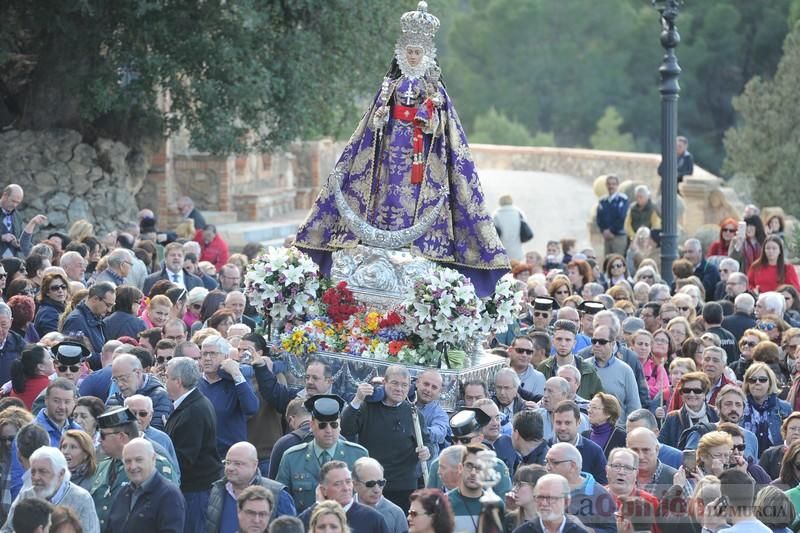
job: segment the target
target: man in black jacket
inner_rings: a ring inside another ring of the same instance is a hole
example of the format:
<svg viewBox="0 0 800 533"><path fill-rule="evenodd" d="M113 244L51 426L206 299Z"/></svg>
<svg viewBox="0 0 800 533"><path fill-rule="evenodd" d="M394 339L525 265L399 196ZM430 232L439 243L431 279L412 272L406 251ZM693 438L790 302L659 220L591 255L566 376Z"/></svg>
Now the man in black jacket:
<svg viewBox="0 0 800 533"><path fill-rule="evenodd" d="M166 388L175 408L167 421L166 430L174 445L182 473L181 487L186 503L184 532L189 533L205 531L205 518L211 486L222 475L221 462L217 449L217 424L213 404L196 388L201 376L197 363L193 360L185 357L176 357L169 362L167 368Z"/></svg>
<svg viewBox="0 0 800 533"><path fill-rule="evenodd" d="M175 242L165 246L165 251L164 268L160 271L146 277L142 291L146 295L148 295L154 284L161 280L167 280L178 286L182 287L189 291L196 287L204 287L203 281L198 277L192 274L184 268L184 253L183 246L179 243Z"/></svg>

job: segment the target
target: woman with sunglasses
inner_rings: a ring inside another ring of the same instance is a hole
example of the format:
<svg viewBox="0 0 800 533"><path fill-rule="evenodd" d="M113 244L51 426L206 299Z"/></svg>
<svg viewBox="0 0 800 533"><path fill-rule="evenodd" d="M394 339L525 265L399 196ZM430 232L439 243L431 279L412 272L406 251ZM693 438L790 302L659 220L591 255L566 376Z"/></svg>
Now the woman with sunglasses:
<svg viewBox="0 0 800 533"><path fill-rule="evenodd" d="M63 435L60 442L59 447L65 458L71 475L69 480L87 490L91 490L92 480L97 468L97 461L95 453L95 448L91 436L82 430L68 430Z"/></svg>
<svg viewBox="0 0 800 533"><path fill-rule="evenodd" d="M660 419L664 418L668 412L680 409L683 404L678 388L680 380L684 375L697 370L697 366L694 359L685 357L677 357L669 364L669 378L671 387L664 401L664 407L657 407L655 411L656 417Z"/></svg>
<svg viewBox="0 0 800 533"><path fill-rule="evenodd" d="M24 402L27 408L31 409L35 398L49 385L49 376L55 372L54 367L52 353L42 346L30 344L25 347L19 359L12 363L10 372L12 389L10 396L18 398Z"/></svg>
<svg viewBox="0 0 800 533"><path fill-rule="evenodd" d="M738 227L738 221L735 219L730 217L723 220L720 224L719 239L712 242L708 250L708 256L728 256L731 245L733 243Z"/></svg>
<svg viewBox="0 0 800 533"><path fill-rule="evenodd" d="M761 342L770 340L765 333L759 329L752 328L745 330L738 343L739 353L739 359L730 366L735 374L738 381L743 382L745 373L753 362L753 352L755 347Z"/></svg>
<svg viewBox="0 0 800 533"><path fill-rule="evenodd" d="M66 302L70 295L69 287L69 283L65 276L57 272L50 272L43 277L40 291L36 298L38 304L38 308L34 321L34 326L41 337L51 332L57 331L59 318L64 311Z"/></svg>
<svg viewBox="0 0 800 533"><path fill-rule="evenodd" d="M453 533L455 526L454 516L447 496L438 489L421 489L412 493L409 499L410 503L408 514L408 533Z"/></svg>
<svg viewBox="0 0 800 533"><path fill-rule="evenodd" d="M199 321L203 302L210 291L203 287L196 287L188 292L187 299L186 311L183 317L182 317L188 328L192 327L194 323Z"/></svg>
<svg viewBox="0 0 800 533"><path fill-rule="evenodd" d="M769 340L779 345L781 344L783 332L790 328L788 324L782 319L776 315L770 314L762 316L756 323L755 327L766 334Z"/></svg>
<svg viewBox="0 0 800 533"><path fill-rule="evenodd" d="M103 320L106 339L117 339L124 336L138 338L140 332L148 328L143 319L137 316L140 305L143 298L143 294L138 288L128 285L122 285L115 288L116 298L113 312Z"/></svg>
<svg viewBox="0 0 800 533"><path fill-rule="evenodd" d="M747 370L745 374L742 389L747 397L740 425L755 434L758 440L760 451L783 442L781 431L782 420L791 413L791 408L788 402L778 399L778 386L775 374L767 364L760 362L754 362Z"/></svg>
<svg viewBox="0 0 800 533"><path fill-rule="evenodd" d="M534 487L539 479L547 473L546 469L542 466L537 464L521 465L514 474L512 489L507 495L515 504L516 510L506 513L504 522L505 532L509 533L513 531L524 523L536 520L538 517L536 511L535 500L533 494Z"/></svg>
<svg viewBox="0 0 800 533"><path fill-rule="evenodd" d="M666 417L660 433L660 442L676 448L682 434L688 428L700 423L715 423L719 421L719 417L715 408L709 405L706 400L706 395L710 387L709 377L703 372L691 372L684 375L678 383L676 393L680 393L683 404L679 410L669 412Z"/></svg>
<svg viewBox="0 0 800 533"><path fill-rule="evenodd" d="M747 271L749 289L762 293L776 290L779 285L788 284L800 290L800 280L792 263L786 264L784 253L784 243L779 237L771 236L765 239L762 253Z"/></svg>
<svg viewBox="0 0 800 533"><path fill-rule="evenodd" d="M624 257L618 254L611 254L606 257L605 262L604 275L605 273L605 281L604 285L606 290L607 290L621 282L627 282L628 273L626 263Z"/></svg>
<svg viewBox="0 0 800 533"><path fill-rule="evenodd" d="M566 276L558 275L551 282L548 287L548 293L555 301L554 310L563 307L565 300L573 294L570 280Z"/></svg>

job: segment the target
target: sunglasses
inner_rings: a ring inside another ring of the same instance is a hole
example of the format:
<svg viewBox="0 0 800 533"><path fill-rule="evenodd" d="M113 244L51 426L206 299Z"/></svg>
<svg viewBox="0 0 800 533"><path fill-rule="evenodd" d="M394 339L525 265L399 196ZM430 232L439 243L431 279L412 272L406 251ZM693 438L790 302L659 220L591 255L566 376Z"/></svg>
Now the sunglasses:
<svg viewBox="0 0 800 533"><path fill-rule="evenodd" d="M700 388L696 388L683 387L681 390L682 394L686 395L687 394L691 394L700 395L705 393L704 389Z"/></svg>
<svg viewBox="0 0 800 533"><path fill-rule="evenodd" d="M329 424L332 429L338 429L339 427L339 422L337 421L332 421L330 422L318 422L319 428L323 430L325 429L329 426Z"/></svg>
<svg viewBox="0 0 800 533"><path fill-rule="evenodd" d="M516 352L528 355L532 355L534 352L534 350L532 349L515 348L517 347L513 348Z"/></svg>
<svg viewBox="0 0 800 533"><path fill-rule="evenodd" d="M611 265L611 268L623 268L625 265L621 263L616 263Z"/></svg>
<svg viewBox="0 0 800 533"><path fill-rule="evenodd" d="M536 317L549 317L549 312L546 312L534 311L533 315Z"/></svg>
<svg viewBox="0 0 800 533"><path fill-rule="evenodd" d="M174 356L158 356L157 355L156 360L158 364L163 364L166 362L170 361L173 357Z"/></svg>
<svg viewBox="0 0 800 533"><path fill-rule="evenodd" d="M377 479L379 480L374 480L366 481L362 482L365 487L370 488L370 489L375 487L376 485L382 488L386 485L387 481L386 479Z"/></svg>
<svg viewBox="0 0 800 533"><path fill-rule="evenodd" d="M722 231L722 233L735 233L737 230L734 228L723 228Z"/></svg>
<svg viewBox="0 0 800 533"><path fill-rule="evenodd" d="M758 323L757 326L758 329L764 331L771 331L776 328L776 324L772 323Z"/></svg>
<svg viewBox="0 0 800 533"><path fill-rule="evenodd" d="M741 341L739 344L740 347L748 347L752 348L756 346L757 344L757 342L749 341Z"/></svg>
<svg viewBox="0 0 800 533"><path fill-rule="evenodd" d="M65 372L68 370L73 373L76 373L80 371L80 366L78 365L59 365L57 368L59 372Z"/></svg>
<svg viewBox="0 0 800 533"><path fill-rule="evenodd" d="M760 383L766 383L770 380L768 376L756 376L748 378L747 382L751 384Z"/></svg>
<svg viewBox="0 0 800 533"><path fill-rule="evenodd" d="M413 509L408 511L407 515L413 518L415 518L421 514L423 515L427 515L427 513L421 513Z"/></svg>
<svg viewBox="0 0 800 533"><path fill-rule="evenodd" d="M462 437L452 437L452 442L455 444L467 444L471 441L472 441L474 437L472 436L464 436Z"/></svg>
<svg viewBox="0 0 800 533"><path fill-rule="evenodd" d="M598 344L602 346L604 346L611 342L609 339L596 338L592 338L591 340L592 344Z"/></svg>
<svg viewBox="0 0 800 533"><path fill-rule="evenodd" d="M51 291L55 291L66 290L66 286L64 285L50 285L49 290Z"/></svg>
<svg viewBox="0 0 800 533"><path fill-rule="evenodd" d="M733 450L739 452L744 452L744 451L746 447L744 444L738 444L733 446Z"/></svg>
<svg viewBox="0 0 800 533"><path fill-rule="evenodd" d="M107 437L121 433L120 431L116 431L112 432L108 432L106 433L100 432L100 438L101 440L105 440Z"/></svg>

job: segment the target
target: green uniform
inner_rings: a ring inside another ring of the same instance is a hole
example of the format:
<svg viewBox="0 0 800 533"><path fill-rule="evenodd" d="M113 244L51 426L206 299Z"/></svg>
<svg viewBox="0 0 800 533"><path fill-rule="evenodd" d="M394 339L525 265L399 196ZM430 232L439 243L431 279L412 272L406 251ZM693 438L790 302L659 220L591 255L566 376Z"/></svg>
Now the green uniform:
<svg viewBox="0 0 800 533"><path fill-rule="evenodd" d="M312 505L316 500L316 489L319 483L320 468L326 461L321 458L321 449L312 441L293 446L284 453L280 463L276 480L286 486L294 499L298 514ZM345 462L352 471L354 462L359 458L368 456L367 450L360 445L340 439L337 444L329 460L337 460Z"/></svg>
<svg viewBox="0 0 800 533"><path fill-rule="evenodd" d="M90 490L100 523L100 531L105 530L113 501L125 482L129 482L121 459L108 458L100 462L93 477ZM177 486L179 482L176 473L169 460L160 455L156 455L156 470Z"/></svg>

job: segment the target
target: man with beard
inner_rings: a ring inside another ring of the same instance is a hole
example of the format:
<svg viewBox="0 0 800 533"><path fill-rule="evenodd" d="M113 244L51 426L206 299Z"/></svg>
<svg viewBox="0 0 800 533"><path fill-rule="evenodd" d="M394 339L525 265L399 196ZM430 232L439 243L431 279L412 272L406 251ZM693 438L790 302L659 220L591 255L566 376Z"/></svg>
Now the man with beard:
<svg viewBox="0 0 800 533"><path fill-rule="evenodd" d="M183 531L186 505L183 496L178 488L158 474L156 467L157 456L150 441L136 437L125 445L122 452L124 467L129 483L124 486L112 504L109 517L109 531L127 533L146 531L156 533L170 533Z"/></svg>
<svg viewBox="0 0 800 533"><path fill-rule="evenodd" d="M577 328L573 322L568 320L557 320L554 325L553 340L555 355L543 362L539 367L539 371L549 378L557 375L560 367L571 365L580 370L581 375L580 384L577 394L583 398L590 399L598 392L602 392L603 388L595 367L573 352L576 344Z"/></svg>
<svg viewBox="0 0 800 533"><path fill-rule="evenodd" d="M31 454L30 461L31 488L22 490L12 506L7 520L0 532L5 533L10 533L15 507L20 501L30 498L40 498L54 505L62 505L73 509L78 516L83 527L83 531L87 533L100 533L100 526L94 504L90 495L86 490L70 482L70 473L64 455L56 448L46 446L38 449Z"/></svg>
<svg viewBox="0 0 800 533"><path fill-rule="evenodd" d="M620 498L624 498L633 496L642 498L647 501L657 510L659 506L659 501L651 494L641 489L637 488L637 474L639 466L639 456L631 450L626 448L615 448L610 452L606 469L608 480L606 488L613 497L618 507L620 504Z"/></svg>
<svg viewBox="0 0 800 533"><path fill-rule="evenodd" d="M477 455L486 448L480 445L468 445L462 459L462 475L459 487L447 493L455 519L455 526L454 531L472 533L477 533L482 506L480 500L484 493L479 477L482 467ZM500 516L503 516L503 506L501 502Z"/></svg>
<svg viewBox="0 0 800 533"><path fill-rule="evenodd" d="M607 484L605 468L606 464L606 458L602 448L594 442L578 433L578 428L581 413L574 402L564 400L557 405L553 414L555 437L552 442L566 442L576 447L581 454L583 461L584 471L592 475L596 481L602 484Z"/></svg>
<svg viewBox="0 0 800 533"><path fill-rule="evenodd" d="M537 482L533 490L533 496L537 504L538 520L525 523L513 531L520 533L543 533L553 531L561 533L584 533L585 529L566 516L566 510L569 506L571 501L570 494L570 486L564 477L556 474L544 474Z"/></svg>

